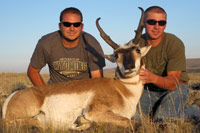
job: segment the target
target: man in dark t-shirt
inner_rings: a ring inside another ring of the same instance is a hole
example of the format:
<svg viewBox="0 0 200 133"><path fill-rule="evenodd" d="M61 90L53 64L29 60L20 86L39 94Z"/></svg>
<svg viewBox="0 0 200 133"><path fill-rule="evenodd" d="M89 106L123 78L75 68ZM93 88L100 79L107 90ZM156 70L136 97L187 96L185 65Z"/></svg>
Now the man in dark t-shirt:
<svg viewBox="0 0 200 133"><path fill-rule="evenodd" d="M160 7L156 6L152 6L145 10L144 26L146 31L144 35L143 34L138 44L142 47L147 45L151 45L151 48L144 58L145 62L146 69L140 70L140 78L144 85L144 91L141 97L140 102L140 109L138 105L137 114L132 118L137 120L141 120L140 116L144 116L153 118L153 120L158 121L166 119L187 118L200 118L200 109L197 105L193 105L189 108L185 108L186 102L188 98L189 94L188 80L189 80L188 76L186 72L186 67L185 48L183 42L179 38L172 34L164 32L167 22L167 15L165 11Z"/></svg>
<svg viewBox="0 0 200 133"><path fill-rule="evenodd" d="M84 24L82 23L83 19L82 14L77 8L70 7L65 9L61 12L60 17L59 30L44 36L39 40L37 45L32 56L31 61L29 65L27 74L32 82L35 86L40 86L45 84L45 83L40 74L40 71L47 63L49 68L50 74L50 78L48 83L54 83L72 80L76 80L88 78L96 78L103 77L103 72L102 70L105 65L105 60L103 56L103 51L100 45L96 39L90 34L83 31Z"/></svg>

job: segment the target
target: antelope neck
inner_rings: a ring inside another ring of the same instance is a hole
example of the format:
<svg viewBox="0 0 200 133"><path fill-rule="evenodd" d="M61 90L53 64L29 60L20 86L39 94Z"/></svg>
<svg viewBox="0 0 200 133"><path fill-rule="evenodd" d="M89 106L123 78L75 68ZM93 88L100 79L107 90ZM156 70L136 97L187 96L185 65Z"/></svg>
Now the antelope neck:
<svg viewBox="0 0 200 133"><path fill-rule="evenodd" d="M117 78L117 80L118 80L124 84L126 84L135 85L139 83L139 80L136 82L125 81L122 79Z"/></svg>
<svg viewBox="0 0 200 133"><path fill-rule="evenodd" d="M136 76L140 76L138 74L137 72L137 75L133 76L135 77L127 78L121 78L123 77L119 74L121 73L116 73L116 75L115 79L123 83L124 84L130 84L134 85L138 83L139 83L140 80L139 79L139 77L138 78L137 80L133 80L136 78L138 77Z"/></svg>

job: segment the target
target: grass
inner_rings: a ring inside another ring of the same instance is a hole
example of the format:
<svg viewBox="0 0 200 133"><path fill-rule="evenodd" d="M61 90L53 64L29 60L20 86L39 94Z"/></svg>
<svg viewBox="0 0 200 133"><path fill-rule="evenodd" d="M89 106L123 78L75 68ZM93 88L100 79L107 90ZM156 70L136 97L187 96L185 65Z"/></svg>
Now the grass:
<svg viewBox="0 0 200 133"><path fill-rule="evenodd" d="M154 133L167 132L172 133L176 132L191 133L195 132L193 133L199 132L200 133L200 123L195 123L191 121L186 122L180 119L175 121L173 120L165 120L167 121L161 123L157 123L151 122L148 118L144 118L144 119L141 123L137 123L133 121L132 122L135 132L142 133L147 133L145 132ZM27 76L26 73L0 73L0 110L1 108L3 103L7 96L14 90L18 88L24 88L32 86L32 85ZM121 128L107 124L103 125L97 125L93 123L91 128L85 131L80 132L83 133L114 133L127 133L131 132L130 128ZM13 133L17 132L22 133L27 132L36 133L34 132L55 133L53 132L60 133L76 133L79 131L71 131L73 130L64 131L62 130L56 131L52 129L48 129L44 131L42 131L36 128L32 127L28 127L18 128L14 127L9 129L9 131L6 131L3 127L2 121L0 121L0 133L3 132L9 132ZM194 90L190 88L190 95L188 100L187 103L188 106L193 103L194 99L200 98L200 90ZM190 80L188 85L192 86L194 84L200 84L200 73L189 73ZM112 77L115 75L112 73L106 72L104 77ZM42 74L42 76L47 83L49 76L48 74ZM0 118L1 120L1 115Z"/></svg>

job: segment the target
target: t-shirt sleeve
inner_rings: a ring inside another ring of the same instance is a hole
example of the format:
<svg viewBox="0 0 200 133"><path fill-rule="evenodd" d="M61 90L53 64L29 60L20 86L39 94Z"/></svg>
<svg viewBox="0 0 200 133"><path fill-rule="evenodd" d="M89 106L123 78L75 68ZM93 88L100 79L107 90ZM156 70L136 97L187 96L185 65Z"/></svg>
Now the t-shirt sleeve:
<svg viewBox="0 0 200 133"><path fill-rule="evenodd" d="M185 71L186 62L185 53L185 48L183 43L180 39L176 38L178 39L171 40L171 42L169 42L170 44L168 51L169 55L168 53L168 60L169 58L167 69L167 71Z"/></svg>
<svg viewBox="0 0 200 133"><path fill-rule="evenodd" d="M105 61L104 54L99 42L92 36L88 34L86 34L86 37L85 35L87 42L85 43L89 43L87 45L89 59L89 67L91 71L98 70L98 69L102 69L105 65Z"/></svg>
<svg viewBox="0 0 200 133"><path fill-rule="evenodd" d="M37 44L35 49L31 58L31 64L34 68L39 69L40 69L45 66L47 62L46 61L45 51L43 47L43 41L40 39Z"/></svg>

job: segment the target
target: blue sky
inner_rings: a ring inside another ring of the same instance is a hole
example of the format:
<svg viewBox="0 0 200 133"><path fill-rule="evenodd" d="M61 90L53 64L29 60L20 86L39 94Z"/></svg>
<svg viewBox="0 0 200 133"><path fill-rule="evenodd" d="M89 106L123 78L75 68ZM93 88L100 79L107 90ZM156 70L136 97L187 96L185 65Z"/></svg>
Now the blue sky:
<svg viewBox="0 0 200 133"><path fill-rule="evenodd" d="M149 6L156 5L163 7L166 11L168 15L168 23L165 31L176 35L184 42L186 51L186 58L200 58L200 16L199 18L200 10L199 8L200 2L199 0L149 0L31 0L0 0L0 5L0 72L26 72L31 56L38 41L45 34L58 30L59 17L60 13L64 8L73 6L79 8L83 14L84 31L88 32L95 36L100 43L103 49L105 54L109 54L113 51L101 38L95 24L96 18L101 17L100 24L106 33L117 43L122 45L132 39L135 35L134 31L137 27L141 13L138 7L148 8ZM107 62L107 68L113 67L113 64ZM43 69L47 71L47 68Z"/></svg>

